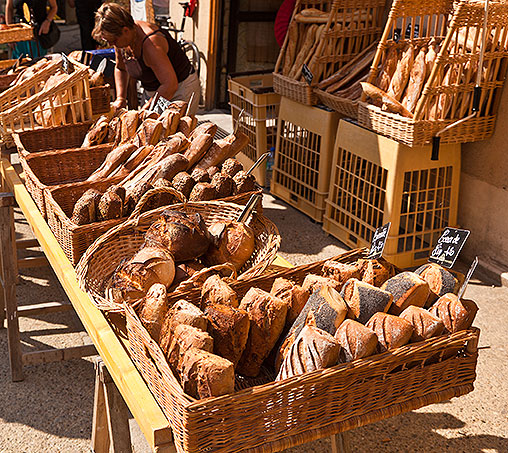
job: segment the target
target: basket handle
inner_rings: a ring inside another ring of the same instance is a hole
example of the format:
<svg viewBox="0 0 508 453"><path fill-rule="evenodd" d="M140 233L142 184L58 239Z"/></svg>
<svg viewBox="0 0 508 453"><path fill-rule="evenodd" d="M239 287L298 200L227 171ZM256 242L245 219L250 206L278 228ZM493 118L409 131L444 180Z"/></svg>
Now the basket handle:
<svg viewBox="0 0 508 453"><path fill-rule="evenodd" d="M165 193L173 195L180 203L185 203L187 200L183 194L172 187L159 187L148 190L141 198L138 202L128 219L129 220L133 219L137 217L141 214L143 209L150 199L154 196Z"/></svg>

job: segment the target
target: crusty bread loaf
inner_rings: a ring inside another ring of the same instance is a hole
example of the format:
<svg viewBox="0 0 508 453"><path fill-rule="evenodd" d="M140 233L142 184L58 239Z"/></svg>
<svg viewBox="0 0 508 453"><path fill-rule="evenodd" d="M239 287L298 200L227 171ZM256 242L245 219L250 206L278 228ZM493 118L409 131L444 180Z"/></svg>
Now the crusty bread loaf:
<svg viewBox="0 0 508 453"><path fill-rule="evenodd" d="M400 101L409 79L410 70L413 65L414 59L414 46L410 43L403 53L401 59L397 63L397 67L394 73L388 89L387 94L393 97L395 100Z"/></svg>
<svg viewBox="0 0 508 453"><path fill-rule="evenodd" d="M235 376L233 364L228 360L203 350L195 348L190 348L186 352L181 362L181 382L185 393L195 398L203 398L220 396L234 392Z"/></svg>
<svg viewBox="0 0 508 453"><path fill-rule="evenodd" d="M413 326L407 321L396 316L385 313L378 312L367 322L366 326L375 332L378 338L378 350L381 352L388 350L397 348L408 343L413 333Z"/></svg>
<svg viewBox="0 0 508 453"><path fill-rule="evenodd" d="M209 323L208 331L214 340L214 353L231 361L236 367L242 355L246 345L249 333L250 325L249 315L245 310L237 309L232 306L216 304L207 305L205 312Z"/></svg>
<svg viewBox="0 0 508 453"><path fill-rule="evenodd" d="M311 294L315 292L315 291L319 291L322 287L327 286L339 290L342 285L336 279L315 274L308 274L304 279L302 286L303 289Z"/></svg>
<svg viewBox="0 0 508 453"><path fill-rule="evenodd" d="M216 189L212 184L204 182L198 182L193 188L191 192L189 197L189 201L208 201L212 200L217 199L218 195Z"/></svg>
<svg viewBox="0 0 508 453"><path fill-rule="evenodd" d="M167 296L166 287L160 283L156 283L150 287L145 297L140 315L140 320L149 333L152 338L158 343L159 340L161 328L168 309L166 298Z"/></svg>
<svg viewBox="0 0 508 453"><path fill-rule="evenodd" d="M361 280L376 287L381 287L384 282L395 275L395 267L383 258L377 259L360 259L357 263L361 270Z"/></svg>
<svg viewBox="0 0 508 453"><path fill-rule="evenodd" d="M188 199L193 188L195 183L194 179L186 172L180 172L176 174L172 181L172 184L175 189L179 191Z"/></svg>
<svg viewBox="0 0 508 453"><path fill-rule="evenodd" d="M215 189L217 194L217 198L224 198L232 195L234 188L234 183L233 179L229 176L221 173L217 173L212 177L211 184Z"/></svg>
<svg viewBox="0 0 508 453"><path fill-rule="evenodd" d="M311 325L305 325L301 332L295 340L285 357L277 377L276 381L288 378L305 373L332 366L337 363L339 354L340 347L338 341L330 334L322 330Z"/></svg>
<svg viewBox="0 0 508 453"><path fill-rule="evenodd" d="M425 340L432 337L441 335L444 329L444 324L440 319L421 307L410 305L399 315L401 319L405 319L406 321L410 322L414 329L411 338L411 342L417 342Z"/></svg>
<svg viewBox="0 0 508 453"><path fill-rule="evenodd" d="M250 323L250 328L246 346L237 368L239 373L244 375L253 377L258 375L262 364L276 343L284 327L287 311L287 303L258 288L251 288L242 299L239 308L248 312Z"/></svg>
<svg viewBox="0 0 508 453"><path fill-rule="evenodd" d="M191 176L195 182L195 183L206 182L208 182L207 183L211 181L211 178L207 170L205 169L194 168L191 173Z"/></svg>
<svg viewBox="0 0 508 453"><path fill-rule="evenodd" d="M403 272L386 281L382 286L382 289L392 294L393 296L393 300L389 310L390 314L398 315L407 307L411 305L422 307L424 306L428 298L430 292L428 283L413 272Z"/></svg>
<svg viewBox="0 0 508 453"><path fill-rule="evenodd" d="M236 292L225 282L218 275L214 274L205 281L201 289L201 308L204 309L209 305L214 304L228 305L238 309L239 304Z"/></svg>
<svg viewBox="0 0 508 453"><path fill-rule="evenodd" d="M323 276L331 278L338 281L339 283L343 284L351 278L355 278L360 279L360 275L361 271L357 263L350 264L344 263L340 263L332 260L328 260L323 265L322 272Z"/></svg>
<svg viewBox="0 0 508 453"><path fill-rule="evenodd" d="M348 362L369 356L375 353L377 347L378 341L377 337L373 330L351 319L346 319L339 327L335 335L336 338L341 347L339 358L340 362Z"/></svg>
<svg viewBox="0 0 508 453"><path fill-rule="evenodd" d="M122 200L119 195L113 192L108 190L101 197L99 201L98 208L98 218L101 220L108 220L117 218L121 218L123 214L123 204Z"/></svg>
<svg viewBox="0 0 508 453"><path fill-rule="evenodd" d="M164 347L161 347L172 370L177 377L181 377L181 366L183 357L186 351L193 347L199 349L212 353L214 345L213 339L208 333L189 325L181 324L176 327L172 336L172 340L169 344L166 340L163 343Z"/></svg>
<svg viewBox="0 0 508 453"><path fill-rule="evenodd" d="M477 306L471 301L460 301L456 294L449 293L440 297L434 305L429 310L429 312L443 321L445 329L445 333L453 333L458 331L467 329L471 326L477 311Z"/></svg>
<svg viewBox="0 0 508 453"><path fill-rule="evenodd" d="M239 171L243 170L243 167L241 163L237 160L233 158L228 158L223 164L221 170L221 172L229 176L234 177Z"/></svg>
<svg viewBox="0 0 508 453"><path fill-rule="evenodd" d="M429 306L433 303L440 297L448 293L452 293L456 294L458 291L460 286L460 282L458 277L448 270L436 263L428 263L421 266L414 271L417 274L429 284L430 293L425 306Z"/></svg>
<svg viewBox="0 0 508 453"><path fill-rule="evenodd" d="M344 285L342 289L341 294L349 309L348 316L364 324L377 312L387 312L392 302L393 298L392 294L388 292L357 279L349 279Z"/></svg>
<svg viewBox="0 0 508 453"><path fill-rule="evenodd" d="M95 222L97 215L98 206L102 195L101 193L94 189L88 189L77 201L74 206L73 211L70 221L78 225L83 225Z"/></svg>
<svg viewBox="0 0 508 453"><path fill-rule="evenodd" d="M248 174L245 171L241 170L234 175L233 180L235 185L233 193L235 195L248 192L255 191L256 189L256 182L255 178L252 174Z"/></svg>
<svg viewBox="0 0 508 453"><path fill-rule="evenodd" d="M271 289L271 294L286 302L288 306L288 311L286 319L286 327L291 326L299 315L306 303L310 295L308 291L288 280L283 278L277 278L274 282Z"/></svg>

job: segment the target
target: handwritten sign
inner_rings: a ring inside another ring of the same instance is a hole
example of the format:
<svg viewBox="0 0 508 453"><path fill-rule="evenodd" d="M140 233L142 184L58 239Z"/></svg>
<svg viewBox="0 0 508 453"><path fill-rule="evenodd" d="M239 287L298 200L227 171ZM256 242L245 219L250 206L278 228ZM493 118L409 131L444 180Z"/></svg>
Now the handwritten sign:
<svg viewBox="0 0 508 453"><path fill-rule="evenodd" d="M159 114L159 115L163 113L169 106L172 102L162 96L159 96L155 104L150 110Z"/></svg>
<svg viewBox="0 0 508 453"><path fill-rule="evenodd" d="M429 261L437 263L445 267L452 268L458 256L470 233L469 230L451 228L447 227L439 239L437 244L430 254Z"/></svg>
<svg viewBox="0 0 508 453"><path fill-rule="evenodd" d="M458 294L459 300L463 296L469 282L479 262L478 257L475 257L471 266L459 291Z"/></svg>
<svg viewBox="0 0 508 453"><path fill-rule="evenodd" d="M374 233L374 234L368 256L369 259L377 259L382 256L383 252L391 225L391 222L390 222L378 228Z"/></svg>
<svg viewBox="0 0 508 453"><path fill-rule="evenodd" d="M312 73L306 64L303 64L302 71L302 73L305 79L310 86L311 84L313 79L313 75Z"/></svg>
<svg viewBox="0 0 508 453"><path fill-rule="evenodd" d="M68 74L70 74L74 69L73 65L72 64L68 58L64 53L61 53L62 59L62 67L64 71Z"/></svg>

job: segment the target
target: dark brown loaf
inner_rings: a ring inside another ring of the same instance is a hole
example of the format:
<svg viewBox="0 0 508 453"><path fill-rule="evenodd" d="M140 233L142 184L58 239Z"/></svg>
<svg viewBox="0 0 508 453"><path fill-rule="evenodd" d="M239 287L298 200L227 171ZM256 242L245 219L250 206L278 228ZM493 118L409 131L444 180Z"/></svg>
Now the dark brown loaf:
<svg viewBox="0 0 508 453"><path fill-rule="evenodd" d="M356 279L350 279L343 286L341 293L349 309L348 316L351 317L364 324L377 312L387 312L392 302L393 298L392 294L388 292L364 282Z"/></svg>
<svg viewBox="0 0 508 453"><path fill-rule="evenodd" d="M208 201L212 200L217 199L218 195L216 189L212 184L208 183L197 183L193 188L189 197L189 201Z"/></svg>
<svg viewBox="0 0 508 453"><path fill-rule="evenodd" d="M172 183L173 187L184 195L188 199L193 188L195 183L194 179L186 172L180 172L173 178Z"/></svg>
<svg viewBox="0 0 508 453"><path fill-rule="evenodd" d="M428 263L421 266L414 271L417 274L429 284L430 294L426 306L429 306L433 303L440 297L448 293L452 293L456 294L458 292L460 285L459 279L453 273L436 263Z"/></svg>
<svg viewBox="0 0 508 453"><path fill-rule="evenodd" d="M385 313L378 312L367 322L366 327L367 327L374 331L378 338L378 350L381 352L388 350L397 348L408 343L413 333L413 326L407 321L396 316Z"/></svg>
<svg viewBox="0 0 508 453"><path fill-rule="evenodd" d="M209 322L209 326L208 330L214 341L214 353L231 361L236 367L244 351L247 341L249 333L250 325L249 315L245 310L241 310L229 305L213 304L207 306L205 313Z"/></svg>
<svg viewBox="0 0 508 453"><path fill-rule="evenodd" d="M284 278L277 278L274 282L270 292L274 296L279 298L287 303L288 307L286 322L286 327L290 327L297 318L307 302L310 296L309 292L298 285Z"/></svg>
<svg viewBox="0 0 508 453"><path fill-rule="evenodd" d="M121 218L123 214L123 204L122 200L118 194L108 191L101 196L98 206L99 220L108 220L117 218Z"/></svg>
<svg viewBox="0 0 508 453"><path fill-rule="evenodd" d="M356 321L347 318L339 327L335 335L336 338L341 347L340 354L340 362L349 362L369 356L375 353L378 342L377 336L374 331Z"/></svg>
<svg viewBox="0 0 508 453"><path fill-rule="evenodd" d="M248 174L244 171L238 171L233 178L235 185L234 194L237 194L254 191L256 190L256 183L255 178L252 174Z"/></svg>
<svg viewBox="0 0 508 453"><path fill-rule="evenodd" d="M423 307L428 299L430 291L428 283L413 272L403 272L386 281L381 288L393 295L393 300L389 310L390 314L398 315L407 307L412 305L419 307Z"/></svg>
<svg viewBox="0 0 508 453"><path fill-rule="evenodd" d="M163 341L162 342L161 348L173 372L177 376L181 376L181 370L182 360L186 351L193 347L202 350L212 353L214 346L213 339L208 333L194 327L183 324L176 327L172 336L171 342Z"/></svg>
<svg viewBox="0 0 508 453"><path fill-rule="evenodd" d="M159 342L160 333L162 325L168 309L166 297L167 295L165 286L157 282L156 284L152 285L146 294L140 314L140 319L152 338L157 342Z"/></svg>
<svg viewBox="0 0 508 453"><path fill-rule="evenodd" d="M153 175L150 179L154 181L160 178L163 178L168 180L172 180L178 173L187 169L189 162L185 156L179 153L175 153L163 159L155 168Z"/></svg>
<svg viewBox="0 0 508 453"><path fill-rule="evenodd" d="M191 176L195 182L195 183L204 182L210 182L211 180L210 176L207 170L195 168L192 172Z"/></svg>
<svg viewBox="0 0 508 453"><path fill-rule="evenodd" d="M330 334L320 329L310 325L305 325L301 332L295 340L285 357L276 380L277 381L285 379L308 372L310 372L332 366L337 363L339 354L340 347L338 341Z"/></svg>
<svg viewBox="0 0 508 453"><path fill-rule="evenodd" d="M411 305L406 308L399 316L409 322L413 326L414 330L411 338L411 342L417 342L425 340L435 336L441 335L444 329L444 324L440 319L423 308Z"/></svg>
<svg viewBox="0 0 508 453"><path fill-rule="evenodd" d="M390 263L382 258L378 259L360 259L357 263L361 270L361 280L374 286L379 287L387 280L395 275L395 267Z"/></svg>
<svg viewBox="0 0 508 453"><path fill-rule="evenodd" d="M250 328L246 346L238 365L238 372L244 375L253 377L258 375L263 362L267 357L277 341L284 327L287 310L287 304L281 300L262 290L257 288L251 288L243 298L240 304L240 309L248 312L250 323Z"/></svg>
<svg viewBox="0 0 508 453"><path fill-rule="evenodd" d="M221 172L229 176L234 177L239 171L243 170L243 167L241 163L237 160L233 158L228 158L223 164L221 170Z"/></svg>
<svg viewBox="0 0 508 453"><path fill-rule="evenodd" d="M221 164L230 154L231 150L231 144L232 140L230 136L223 139L215 140L201 160L196 164L196 168L200 168L205 170L212 166L216 166Z"/></svg>
<svg viewBox="0 0 508 453"><path fill-rule="evenodd" d="M458 299L457 295L449 293L440 297L434 305L429 310L429 312L443 321L445 329L445 333L455 333L455 332L467 329L472 325L477 309L476 304L471 304L472 300L467 302L468 307L467 309L464 303L466 302Z"/></svg>
<svg viewBox="0 0 508 453"><path fill-rule="evenodd" d="M128 213L132 213L144 194L153 188L152 184L145 181L141 181L129 191L126 196L127 199L126 204L126 208Z"/></svg>
<svg viewBox="0 0 508 453"><path fill-rule="evenodd" d="M102 194L98 191L94 189L88 189L77 201L74 206L71 221L72 222L78 225L83 225L87 224L92 223L96 220L97 216L97 210Z"/></svg>
<svg viewBox="0 0 508 453"><path fill-rule="evenodd" d="M351 264L343 263L339 263L330 259L323 264L322 272L323 276L331 278L342 284L351 278L355 278L360 279L360 269L357 263Z"/></svg>
<svg viewBox="0 0 508 453"><path fill-rule="evenodd" d="M181 362L181 381L184 392L195 398L201 398L216 397L234 392L235 377L233 364L228 360L197 348L190 348L185 354Z"/></svg>
<svg viewBox="0 0 508 453"><path fill-rule="evenodd" d="M217 194L217 198L224 198L232 195L234 188L234 184L233 179L229 176L221 173L217 173L212 177L211 184L215 189Z"/></svg>
<svg viewBox="0 0 508 453"><path fill-rule="evenodd" d="M214 304L228 305L238 309L239 304L236 292L225 282L217 275L211 275L204 283L201 289L201 308L204 309L209 305Z"/></svg>

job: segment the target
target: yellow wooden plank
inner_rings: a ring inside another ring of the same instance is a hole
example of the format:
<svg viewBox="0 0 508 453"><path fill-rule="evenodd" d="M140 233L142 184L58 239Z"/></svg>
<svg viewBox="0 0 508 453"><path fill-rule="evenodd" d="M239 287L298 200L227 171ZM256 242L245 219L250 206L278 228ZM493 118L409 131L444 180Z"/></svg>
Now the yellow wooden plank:
<svg viewBox="0 0 508 453"><path fill-rule="evenodd" d="M61 248L11 164L5 159L1 159L1 171L9 190L13 192L20 208L28 221L46 256L88 333L105 363L119 390L153 450L160 444L171 442L171 433L167 419L164 415L127 353L104 316L93 304L87 294L82 291L79 287L74 269Z"/></svg>

